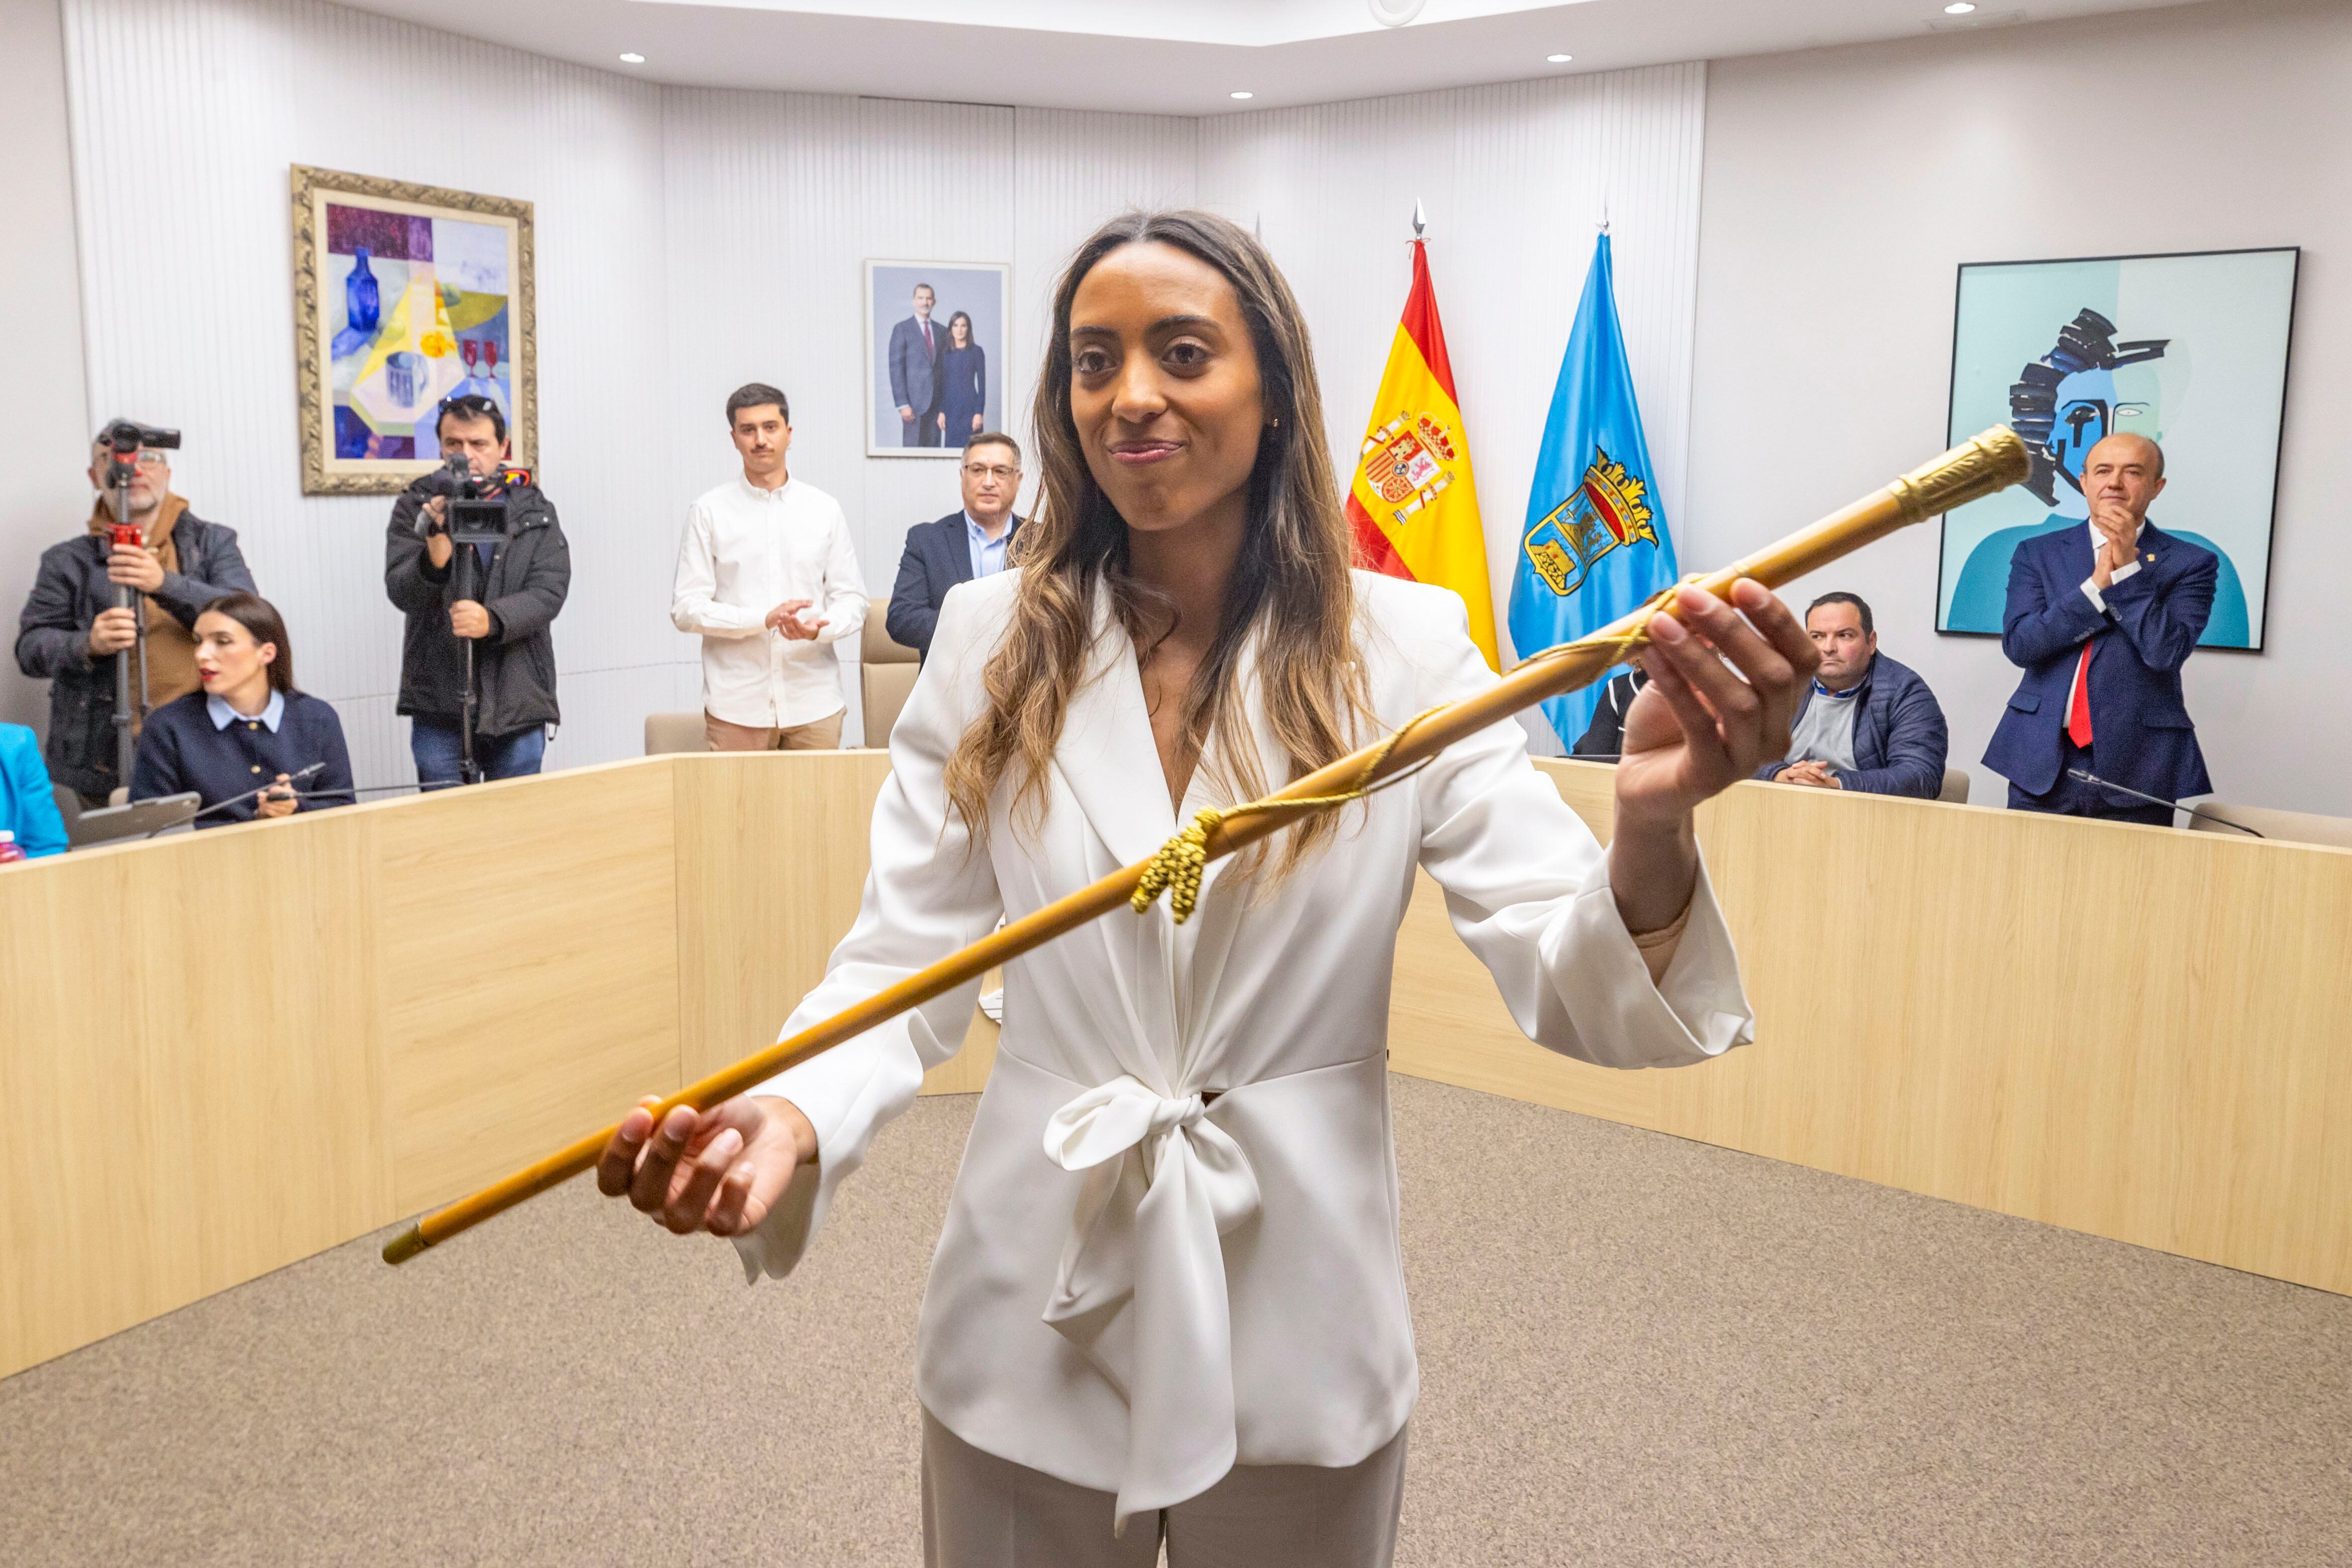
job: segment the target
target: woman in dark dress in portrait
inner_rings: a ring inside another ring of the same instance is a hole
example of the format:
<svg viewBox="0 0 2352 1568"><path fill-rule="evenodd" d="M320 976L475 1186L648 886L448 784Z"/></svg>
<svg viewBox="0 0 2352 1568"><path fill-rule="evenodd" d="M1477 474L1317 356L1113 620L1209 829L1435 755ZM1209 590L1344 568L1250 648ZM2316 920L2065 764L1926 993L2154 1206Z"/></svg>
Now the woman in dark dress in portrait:
<svg viewBox="0 0 2352 1568"><path fill-rule="evenodd" d="M944 389L941 418L942 446L954 451L983 430L986 395L984 351L974 341L971 319L967 312L957 310L949 321L949 344L941 354L940 374Z"/></svg>

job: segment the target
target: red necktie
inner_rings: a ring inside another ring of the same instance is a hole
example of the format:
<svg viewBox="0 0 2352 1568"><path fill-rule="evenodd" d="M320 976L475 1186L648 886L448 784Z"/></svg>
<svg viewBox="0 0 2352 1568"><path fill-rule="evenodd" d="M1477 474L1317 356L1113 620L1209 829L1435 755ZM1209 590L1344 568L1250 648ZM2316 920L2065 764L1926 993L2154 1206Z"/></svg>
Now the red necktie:
<svg viewBox="0 0 2352 1568"><path fill-rule="evenodd" d="M929 322L925 321L923 325L924 335L926 340L927 353L935 356L936 347Z"/></svg>
<svg viewBox="0 0 2352 1568"><path fill-rule="evenodd" d="M2095 639L2085 642L2075 676L2074 688L2066 724L2066 734L2078 748L2088 749L2092 743L2093 733L2088 687L2088 669L2097 644Z"/></svg>

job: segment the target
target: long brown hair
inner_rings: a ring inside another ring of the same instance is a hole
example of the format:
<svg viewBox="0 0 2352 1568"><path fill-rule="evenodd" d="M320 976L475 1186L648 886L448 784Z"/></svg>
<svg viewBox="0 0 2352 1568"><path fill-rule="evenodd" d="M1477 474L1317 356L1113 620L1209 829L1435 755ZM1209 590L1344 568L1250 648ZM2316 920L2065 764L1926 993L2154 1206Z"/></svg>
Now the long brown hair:
<svg viewBox="0 0 2352 1568"><path fill-rule="evenodd" d="M1175 621L1173 603L1131 575L1127 525L1089 471L1072 414L1070 324L1075 293L1101 258L1129 243L1160 243L1184 251L1216 269L1235 290L1257 359L1265 426L1247 486L1246 529L1214 639L1181 702L1179 760L1209 767L1212 785L1233 801L1257 797L1269 787L1248 726L1235 721L1210 736L1220 714L1232 714L1239 658L1253 632L1263 632L1256 663L1265 711L1293 777L1342 757L1371 709L1353 639L1352 546L1328 448L1308 331L1288 285L1255 237L1206 211L1127 212L1105 225L1076 251L1055 292L1053 324L1032 412L1041 477L1038 510L1022 530L1013 622L983 671L988 708L962 736L945 770L946 795L976 839L985 836L990 798L1008 772L1017 779L1014 816L1033 823L1043 817L1046 767L1092 654L1093 607L1098 588L1145 661ZM1287 871L1336 829L1332 814L1318 814L1289 831L1279 869Z"/></svg>

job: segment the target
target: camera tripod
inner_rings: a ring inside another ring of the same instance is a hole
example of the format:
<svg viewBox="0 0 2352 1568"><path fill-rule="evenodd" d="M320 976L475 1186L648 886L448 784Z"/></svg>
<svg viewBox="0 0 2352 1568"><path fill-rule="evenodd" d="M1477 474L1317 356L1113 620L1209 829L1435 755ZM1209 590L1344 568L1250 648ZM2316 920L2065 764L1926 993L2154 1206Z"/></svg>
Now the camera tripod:
<svg viewBox="0 0 2352 1568"><path fill-rule="evenodd" d="M134 648L139 673L137 700L134 710L129 649L115 653L115 695L113 719L117 742L117 784L126 786L130 784L135 759L136 733L149 709L150 689L145 614L139 591L129 584L116 584L112 593L112 608L132 610L136 626ZM130 520L130 491L136 476L136 450L128 456L119 449L110 449L106 479L114 521L108 542L108 556L117 542L136 538L137 531Z"/></svg>
<svg viewBox="0 0 2352 1568"><path fill-rule="evenodd" d="M460 743L460 784L470 785L483 782L482 771L475 751L475 731L479 702L477 660L477 638L463 637L464 680L461 700ZM458 601L479 598L474 577L481 564L476 542L459 542L453 532L451 571L453 597Z"/></svg>

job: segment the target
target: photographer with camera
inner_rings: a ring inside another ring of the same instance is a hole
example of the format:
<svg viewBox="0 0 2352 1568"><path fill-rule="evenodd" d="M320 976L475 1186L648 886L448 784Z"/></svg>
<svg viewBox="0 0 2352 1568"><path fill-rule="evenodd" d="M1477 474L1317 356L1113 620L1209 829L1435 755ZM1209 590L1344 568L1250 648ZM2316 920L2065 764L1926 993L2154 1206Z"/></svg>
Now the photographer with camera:
<svg viewBox="0 0 2352 1568"><path fill-rule="evenodd" d="M445 467L414 481L394 505L387 531L385 577L388 597L406 616L397 712L412 718L411 750L424 787L538 773L550 726L560 721L551 626L569 593L569 550L553 508L523 470L505 467L509 447L505 416L491 398L468 395L443 401L436 424Z"/></svg>
<svg viewBox="0 0 2352 1568"><path fill-rule="evenodd" d="M104 806L111 791L129 783L131 745L146 712L199 689L193 624L205 605L228 593L256 589L231 529L198 519L171 489L170 450L180 446L179 433L118 419L98 433L89 472L98 500L84 534L46 550L21 617L16 657L26 676L51 680L51 716L46 752L51 776L74 790L86 808Z"/></svg>

